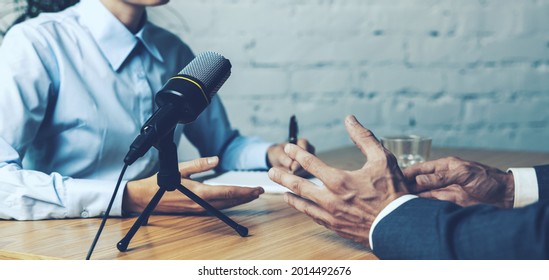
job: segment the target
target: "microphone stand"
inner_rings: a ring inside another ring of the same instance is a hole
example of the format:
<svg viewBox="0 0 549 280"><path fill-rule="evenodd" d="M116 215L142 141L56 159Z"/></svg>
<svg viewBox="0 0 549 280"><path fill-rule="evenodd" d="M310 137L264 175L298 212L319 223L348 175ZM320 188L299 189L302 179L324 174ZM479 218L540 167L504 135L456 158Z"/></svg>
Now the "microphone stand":
<svg viewBox="0 0 549 280"><path fill-rule="evenodd" d="M248 235L248 229L234 221L188 189L181 184L181 175L178 167L177 148L173 140L174 130L172 130L154 146L159 152L159 171L157 175L157 181L159 189L150 201L128 232L124 238L117 243L118 250L122 252L126 251L131 240L140 227L147 224L150 215L166 191L171 191L178 190L208 211L209 214L214 215L221 220L234 229L240 236L244 237Z"/></svg>

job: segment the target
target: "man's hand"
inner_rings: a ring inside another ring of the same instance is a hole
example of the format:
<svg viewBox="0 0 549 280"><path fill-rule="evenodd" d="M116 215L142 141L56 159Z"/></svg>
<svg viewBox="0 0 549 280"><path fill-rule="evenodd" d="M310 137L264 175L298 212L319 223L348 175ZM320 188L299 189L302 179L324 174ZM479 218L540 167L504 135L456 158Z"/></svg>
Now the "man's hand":
<svg viewBox="0 0 549 280"><path fill-rule="evenodd" d="M298 175L305 178L308 174L304 171L302 167L299 163L288 156L284 151L284 146L288 143L280 143L282 144L277 144L270 147L267 152L267 157L272 167L280 167L287 170L292 173ZM297 146L298 146L312 154L314 154L315 150L314 146L309 143L307 139L298 139Z"/></svg>
<svg viewBox="0 0 549 280"><path fill-rule="evenodd" d="M179 164L179 170L181 174L181 184L218 209L224 209L249 202L259 197L265 191L260 187L255 188L232 186L211 186L189 179L190 174L197 173L213 169L219 162L218 156L217 157L201 158ZM137 213L142 212L152 197L158 190L156 175L147 178L128 182L124 193L123 204L123 208L124 212L132 212ZM201 213L206 211L202 207L177 190L173 192L166 192L155 209L155 213Z"/></svg>
<svg viewBox="0 0 549 280"><path fill-rule="evenodd" d="M481 203L488 204L503 208L512 208L514 200L514 181L512 173L507 173L495 168L490 167L476 162L467 161L454 157L450 157L437 160L416 164L409 167L403 170L404 175L411 181L415 183L410 185L412 191L422 197L443 200L447 200L463 206L468 206Z"/></svg>
<svg viewBox="0 0 549 280"><path fill-rule="evenodd" d="M404 177L397 164L396 158L384 148L371 132L360 124L354 116L349 116L344 123L351 138L363 154L367 157L367 161L361 169L353 171L347 171L334 168L327 165L319 159L298 146L289 144L285 148L285 152L291 159L296 161L307 171L321 180L326 188L320 188L307 180L296 176L281 168L274 167L269 172L269 177L274 181L286 187L296 194L286 193L284 198L291 206L313 218L317 223L335 231L339 235L369 247L369 232L375 218L384 207L397 198L408 193Z"/></svg>

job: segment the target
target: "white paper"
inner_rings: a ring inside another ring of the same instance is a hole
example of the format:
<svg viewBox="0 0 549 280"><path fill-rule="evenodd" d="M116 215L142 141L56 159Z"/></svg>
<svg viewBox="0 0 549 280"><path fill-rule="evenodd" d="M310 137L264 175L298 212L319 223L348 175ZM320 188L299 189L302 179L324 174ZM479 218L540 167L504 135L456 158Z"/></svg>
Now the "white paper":
<svg viewBox="0 0 549 280"><path fill-rule="evenodd" d="M251 187L255 187L259 186L263 187L266 193L278 193L291 192L288 188L282 186L272 181L268 176L268 171L230 171L219 175L216 177L210 178L204 181L205 184L212 185L231 185ZM308 180L318 186L323 186L323 183L317 178L309 178Z"/></svg>

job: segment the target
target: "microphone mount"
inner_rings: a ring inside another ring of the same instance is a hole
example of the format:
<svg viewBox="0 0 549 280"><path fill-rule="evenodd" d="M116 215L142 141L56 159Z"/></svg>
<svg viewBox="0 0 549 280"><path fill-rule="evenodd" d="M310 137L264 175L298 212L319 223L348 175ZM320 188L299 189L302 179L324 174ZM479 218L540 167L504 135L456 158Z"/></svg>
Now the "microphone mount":
<svg viewBox="0 0 549 280"><path fill-rule="evenodd" d="M130 165L145 154L151 147L155 147L159 152L159 171L157 175L158 190L124 238L116 246L121 251L126 251L132 238L140 227L147 224L150 215L159 202L165 192L178 190L185 195L234 229L243 237L248 235L248 229L238 224L188 189L181 184L181 175L178 167L177 148L174 142L174 129L177 123L190 123L196 120L210 103L212 98L230 75L231 64L229 60L214 52L206 52L199 55L177 74L168 80L156 95L155 100L159 108L143 125L140 133L132 143L129 151L124 159L125 165Z"/></svg>
<svg viewBox="0 0 549 280"><path fill-rule="evenodd" d="M194 58L181 72L169 79L156 95L155 101L159 107L142 127L140 133L131 144L128 152L124 159L125 163L101 224L92 243L86 259L90 259L92 253L108 217L126 168L146 153L151 147L155 147L159 152L159 158L160 168L157 176L158 190L124 238L116 246L121 252L126 251L132 238L140 227L147 224L150 215L166 191L173 191L178 190L212 214L233 228L242 237L248 236L248 229L238 224L188 189L181 184L181 175L178 167L177 148L174 142L174 129L177 123L189 123L197 119L200 114L210 103L212 98L230 75L231 66L230 61L219 54L212 52L205 52Z"/></svg>
<svg viewBox="0 0 549 280"><path fill-rule="evenodd" d="M240 236L245 237L248 235L248 229L234 221L181 184L181 176L178 167L177 147L173 141L174 131L173 128L169 133L160 139L154 146L159 151L159 171L157 175L158 190L128 232L125 237L120 240L117 244L118 250L122 252L126 251L131 240L141 226L147 224L150 216L154 209L158 204L165 192L178 190L185 195L208 211L208 213L217 217L235 230Z"/></svg>

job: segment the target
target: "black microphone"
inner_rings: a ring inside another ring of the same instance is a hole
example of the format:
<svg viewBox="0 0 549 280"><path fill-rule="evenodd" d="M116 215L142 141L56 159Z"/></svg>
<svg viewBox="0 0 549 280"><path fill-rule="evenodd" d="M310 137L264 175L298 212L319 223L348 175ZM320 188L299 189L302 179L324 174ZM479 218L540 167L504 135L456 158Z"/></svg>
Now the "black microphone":
<svg viewBox="0 0 549 280"><path fill-rule="evenodd" d="M128 165L133 164L137 159L141 157L153 146L161 139L174 129L177 123L189 123L197 119L201 112L210 104L211 100L230 75L231 66L230 61L221 55L214 52L205 52L198 55L184 68L176 75L169 79L156 95L155 101L159 107L141 128L141 132L132 143L124 161Z"/></svg>

